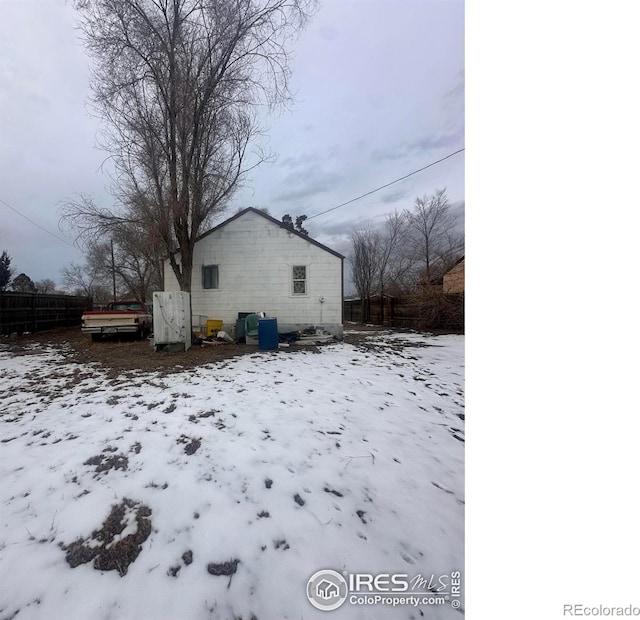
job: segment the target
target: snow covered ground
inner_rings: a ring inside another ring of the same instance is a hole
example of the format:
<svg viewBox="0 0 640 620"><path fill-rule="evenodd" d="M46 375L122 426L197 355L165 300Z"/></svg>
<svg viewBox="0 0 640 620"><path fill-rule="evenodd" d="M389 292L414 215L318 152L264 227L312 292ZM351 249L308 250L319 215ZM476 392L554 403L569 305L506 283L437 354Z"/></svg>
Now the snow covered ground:
<svg viewBox="0 0 640 620"><path fill-rule="evenodd" d="M0 345L0 563L0 619L141 620L372 618L462 619L465 596L456 610L450 595L450 575L461 570L464 591L464 337L381 332L356 345L337 343L306 352L261 352L171 374L133 372L115 379L101 366L75 363L60 350L39 347L18 356ZM344 604L334 612L316 610L305 595L308 578L323 568L350 573L401 573L411 578L435 576L432 587L447 604L403 606Z"/></svg>

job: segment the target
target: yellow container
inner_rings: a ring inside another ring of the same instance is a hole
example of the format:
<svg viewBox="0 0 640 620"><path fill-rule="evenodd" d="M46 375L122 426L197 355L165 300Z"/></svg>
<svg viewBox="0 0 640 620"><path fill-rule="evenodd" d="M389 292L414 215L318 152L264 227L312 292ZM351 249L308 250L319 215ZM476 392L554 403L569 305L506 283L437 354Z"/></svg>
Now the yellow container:
<svg viewBox="0 0 640 620"><path fill-rule="evenodd" d="M223 320L214 319L210 319L206 321L206 332L207 336L213 336L217 335L218 331L221 331L223 326Z"/></svg>

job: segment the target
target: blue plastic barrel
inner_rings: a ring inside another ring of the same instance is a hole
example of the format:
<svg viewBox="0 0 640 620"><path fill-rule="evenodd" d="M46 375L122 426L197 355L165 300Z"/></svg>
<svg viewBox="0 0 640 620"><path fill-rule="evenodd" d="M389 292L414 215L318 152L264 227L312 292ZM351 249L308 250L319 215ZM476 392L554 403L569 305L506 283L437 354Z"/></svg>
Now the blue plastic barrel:
<svg viewBox="0 0 640 620"><path fill-rule="evenodd" d="M273 350L278 348L278 337L277 318L259 318L258 333L259 350Z"/></svg>

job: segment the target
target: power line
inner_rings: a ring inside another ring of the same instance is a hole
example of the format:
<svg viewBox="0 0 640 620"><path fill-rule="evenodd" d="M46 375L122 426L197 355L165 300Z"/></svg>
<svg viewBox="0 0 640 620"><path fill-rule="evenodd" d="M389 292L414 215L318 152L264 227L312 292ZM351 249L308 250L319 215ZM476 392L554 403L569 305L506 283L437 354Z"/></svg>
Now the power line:
<svg viewBox="0 0 640 620"><path fill-rule="evenodd" d="M77 249L77 247L67 240L64 239L51 232L29 218L20 212L15 208L0 198L0 203L1 203L32 224L41 230L45 232L53 237L58 240Z"/></svg>
<svg viewBox="0 0 640 620"><path fill-rule="evenodd" d="M352 203L392 185L420 172L437 164L465 150L464 147L446 156L423 167L404 176L394 180L384 185L370 191L350 200L324 211L311 216L307 218L307 221Z"/></svg>

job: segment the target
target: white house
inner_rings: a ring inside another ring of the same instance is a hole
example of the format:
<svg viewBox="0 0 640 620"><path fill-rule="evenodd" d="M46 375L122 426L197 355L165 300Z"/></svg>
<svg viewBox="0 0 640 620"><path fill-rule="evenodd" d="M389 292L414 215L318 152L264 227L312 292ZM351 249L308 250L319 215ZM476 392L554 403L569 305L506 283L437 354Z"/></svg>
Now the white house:
<svg viewBox="0 0 640 620"><path fill-rule="evenodd" d="M200 236L195 244L192 283L192 315L224 320L224 331L233 332L239 312L264 312L267 317L277 317L278 332L298 331L312 326L321 327L341 339L343 332L343 256L324 245L300 233L288 229L283 223L259 210L247 208ZM178 283L167 258L164 264L164 291L179 291Z"/></svg>

